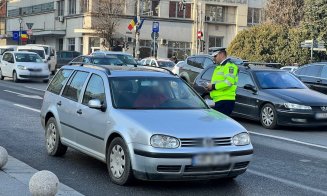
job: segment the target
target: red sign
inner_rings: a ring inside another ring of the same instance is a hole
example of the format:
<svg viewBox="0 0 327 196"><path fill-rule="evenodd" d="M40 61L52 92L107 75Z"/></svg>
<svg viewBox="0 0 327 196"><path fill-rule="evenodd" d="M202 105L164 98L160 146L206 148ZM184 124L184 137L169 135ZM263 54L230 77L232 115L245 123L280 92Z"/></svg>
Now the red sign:
<svg viewBox="0 0 327 196"><path fill-rule="evenodd" d="M198 31L197 36L198 39L201 39L203 35L202 31Z"/></svg>
<svg viewBox="0 0 327 196"><path fill-rule="evenodd" d="M31 36L33 33L31 29L29 29L26 31L27 35Z"/></svg>

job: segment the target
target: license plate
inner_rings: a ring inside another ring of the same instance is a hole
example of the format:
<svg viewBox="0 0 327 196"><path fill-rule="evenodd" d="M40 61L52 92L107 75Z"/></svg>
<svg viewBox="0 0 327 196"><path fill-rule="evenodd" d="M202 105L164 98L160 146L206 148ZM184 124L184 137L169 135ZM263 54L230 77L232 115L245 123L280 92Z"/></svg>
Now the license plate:
<svg viewBox="0 0 327 196"><path fill-rule="evenodd" d="M327 119L327 113L317 113L316 115L316 119Z"/></svg>
<svg viewBox="0 0 327 196"><path fill-rule="evenodd" d="M208 166L221 165L225 165L230 163L230 158L229 154L204 154L202 155L197 155L193 157L192 164L194 166Z"/></svg>

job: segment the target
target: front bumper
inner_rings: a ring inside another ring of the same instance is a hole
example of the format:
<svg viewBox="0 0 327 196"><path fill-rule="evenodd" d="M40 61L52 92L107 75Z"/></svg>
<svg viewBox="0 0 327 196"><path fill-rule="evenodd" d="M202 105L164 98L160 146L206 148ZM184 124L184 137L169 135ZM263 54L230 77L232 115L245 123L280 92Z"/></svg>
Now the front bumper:
<svg viewBox="0 0 327 196"><path fill-rule="evenodd" d="M215 147L211 149L196 148L164 149L155 149L149 151L150 147L144 147L148 149L138 149L134 147L133 156L133 162L134 160L133 168L135 177L142 180L191 180L212 179L237 176L245 172L253 156L253 148L251 144L246 146L238 147L233 146L223 147ZM225 153L230 154L230 163L225 165L213 166L192 166L192 158L197 155L202 153Z"/></svg>
<svg viewBox="0 0 327 196"><path fill-rule="evenodd" d="M327 119L318 119L316 115L318 114L316 113L323 113L325 112L320 112L309 110L311 111L294 111L279 109L277 112L278 119L277 120L279 125L290 126L312 127L325 126L327 126Z"/></svg>
<svg viewBox="0 0 327 196"><path fill-rule="evenodd" d="M46 71L34 72L35 71L21 70L19 71L17 71L17 75L18 79L23 80L40 79L49 79L50 75L50 72Z"/></svg>

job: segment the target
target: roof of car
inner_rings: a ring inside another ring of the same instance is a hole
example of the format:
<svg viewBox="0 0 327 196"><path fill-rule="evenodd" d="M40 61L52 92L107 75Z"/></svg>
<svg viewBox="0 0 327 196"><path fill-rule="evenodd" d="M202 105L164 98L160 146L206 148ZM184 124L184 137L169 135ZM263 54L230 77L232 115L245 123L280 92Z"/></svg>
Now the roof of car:
<svg viewBox="0 0 327 196"><path fill-rule="evenodd" d="M37 53L26 51L7 51L14 54L18 53L22 54L20 53L27 54L35 54Z"/></svg>
<svg viewBox="0 0 327 196"><path fill-rule="evenodd" d="M100 53L107 54L119 54L128 55L132 55L130 54L125 52L113 51L96 51L91 54L100 54L98 53L102 54Z"/></svg>
<svg viewBox="0 0 327 196"><path fill-rule="evenodd" d="M138 76L165 77L178 77L170 71L166 69L151 67L140 66L136 67L122 66L113 66L89 65L85 65L83 66L64 66L61 68L66 69L64 68L70 69L83 70L87 69L88 70L97 70L105 72L109 77L128 77Z"/></svg>

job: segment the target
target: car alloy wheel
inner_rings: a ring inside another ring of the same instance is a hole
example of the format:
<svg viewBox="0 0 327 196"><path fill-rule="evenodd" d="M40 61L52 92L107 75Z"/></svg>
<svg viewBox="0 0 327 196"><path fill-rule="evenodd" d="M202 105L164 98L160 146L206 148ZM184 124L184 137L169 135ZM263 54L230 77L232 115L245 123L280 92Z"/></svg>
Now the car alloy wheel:
<svg viewBox="0 0 327 196"><path fill-rule="evenodd" d="M115 178L119 178L123 175L125 168L126 161L125 159L125 155L124 151L120 145L115 145L112 150L110 154L110 169Z"/></svg>
<svg viewBox="0 0 327 196"><path fill-rule="evenodd" d="M0 68L0 80L3 80L4 78L4 76L2 74L2 70Z"/></svg>
<svg viewBox="0 0 327 196"><path fill-rule="evenodd" d="M262 107L261 112L261 124L266 128L270 129L274 129L277 125L277 116L276 111L273 105L271 104L266 104Z"/></svg>
<svg viewBox="0 0 327 196"><path fill-rule="evenodd" d="M55 119L52 116L48 121L46 125L46 131L45 135L46 139L46 148L49 155L54 156L61 156L65 154L67 150L67 146L63 145L60 140L60 136L58 131Z"/></svg>
<svg viewBox="0 0 327 196"><path fill-rule="evenodd" d="M126 145L123 139L119 137L115 137L111 142L107 151L106 161L110 179L113 183L120 185L125 185L129 184L134 180L132 167L131 164L130 154Z"/></svg>
<svg viewBox="0 0 327 196"><path fill-rule="evenodd" d="M20 82L19 81L19 79L18 79L16 71L14 71L13 74L13 81L16 83Z"/></svg>

